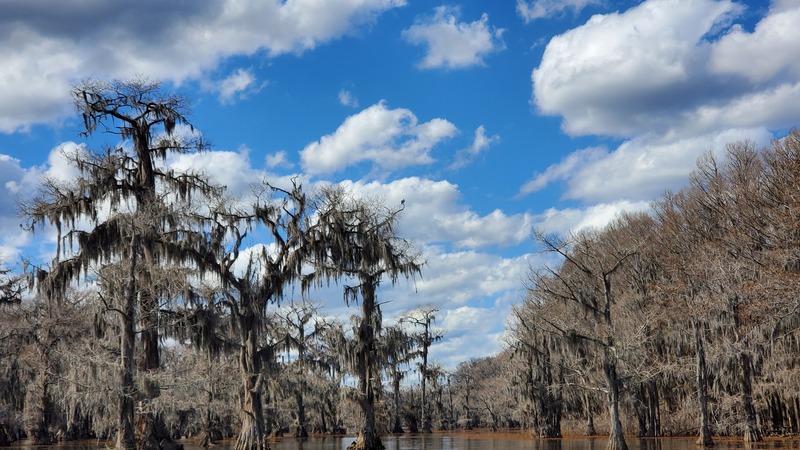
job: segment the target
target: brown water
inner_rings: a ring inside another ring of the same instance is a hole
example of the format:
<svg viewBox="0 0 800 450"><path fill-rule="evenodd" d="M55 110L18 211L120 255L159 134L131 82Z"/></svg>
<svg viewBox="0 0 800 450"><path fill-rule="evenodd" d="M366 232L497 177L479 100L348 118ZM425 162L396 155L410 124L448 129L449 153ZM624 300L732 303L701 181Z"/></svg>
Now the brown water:
<svg viewBox="0 0 800 450"><path fill-rule="evenodd" d="M607 439L602 437L594 438L572 438L556 440L547 440L508 436L472 436L461 434L436 434L427 435L388 436L381 438L387 450L605 450ZM314 437L304 440L298 440L291 438L283 439L270 443L272 450L343 450L355 439L351 437ZM645 439L627 438L628 450L696 450L700 449L694 443L695 438L649 438ZM800 438L768 440L758 444L745 444L738 439L717 440L714 450L779 450L800 449ZM7 448L11 450L95 450L108 448L104 442L82 442L47 446L15 445ZM185 443L186 450L202 450L191 443ZM220 450L232 450L231 446L219 445L211 449Z"/></svg>

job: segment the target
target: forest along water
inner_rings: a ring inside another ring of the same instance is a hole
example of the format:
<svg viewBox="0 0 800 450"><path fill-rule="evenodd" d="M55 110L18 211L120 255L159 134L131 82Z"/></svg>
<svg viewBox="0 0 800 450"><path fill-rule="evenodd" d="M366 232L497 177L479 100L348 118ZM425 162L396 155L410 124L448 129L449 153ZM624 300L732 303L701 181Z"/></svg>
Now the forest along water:
<svg viewBox="0 0 800 450"><path fill-rule="evenodd" d="M536 439L517 437L474 437L461 435L435 434L428 435L383 436L382 441L386 450L605 450L608 437L551 439ZM300 440L289 438L270 442L270 449L275 450L344 450L356 437L312 437ZM627 439L629 450L696 450L700 448L695 443L696 438L682 437ZM747 444L737 439L726 440L722 439L716 440L714 450L759 450L800 449L800 438L787 438ZM12 450L95 450L108 448L105 442L95 443L84 442L80 444L69 443L50 446L16 445L4 448ZM228 445L218 445L213 448L219 450L230 450L234 448L235 441ZM199 446L184 442L186 450L202 450Z"/></svg>

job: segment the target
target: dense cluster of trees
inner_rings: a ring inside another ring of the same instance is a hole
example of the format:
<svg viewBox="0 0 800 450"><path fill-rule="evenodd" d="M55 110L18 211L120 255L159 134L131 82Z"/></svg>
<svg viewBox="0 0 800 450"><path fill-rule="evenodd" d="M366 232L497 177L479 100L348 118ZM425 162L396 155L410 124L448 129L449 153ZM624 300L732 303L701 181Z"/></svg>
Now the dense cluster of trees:
<svg viewBox="0 0 800 450"><path fill-rule="evenodd" d="M430 361L429 348L441 338L434 307L412 309L392 324L384 324L378 286L419 276L424 263L415 249L395 232L403 204L393 207L334 186L308 192L294 180L282 186L260 181L247 199L235 198L202 173L169 170L168 159L180 153L203 151L206 145L188 122L186 98L162 93L157 83L135 80L107 83L88 81L72 92L88 138L101 130L119 138L113 147L93 152L81 147L65 155L77 175L72 179L45 179L40 194L19 208L32 232L52 234L56 252L45 265L28 262L21 274L0 269L0 445L25 437L41 444L91 437L114 440L118 449L176 450L179 437L195 437L203 446L236 435L238 450L265 450L270 436L286 433L302 438L311 433L358 433L353 449L381 449L380 434L480 427L529 429L536 436L608 433L610 449L626 449L625 433L651 436L698 433L700 445L712 445L712 435L737 435L754 442L769 434L800 433L797 357L800 344L800 132L794 131L765 150L746 142L731 144L724 155L702 157L685 190L663 196L648 213L624 215L607 227L563 236L534 232L535 241L559 263L531 270L526 297L509 318L508 348L496 356L468 360L451 372ZM328 317L312 297L315 289L342 289L343 300L355 313L348 324Z"/></svg>
<svg viewBox="0 0 800 450"><path fill-rule="evenodd" d="M397 236L395 228L401 210L333 186L307 193L296 181L281 187L262 181L248 200L230 198L225 189L201 173L171 170L166 162L176 154L203 151L206 144L187 121L187 101L183 97L162 93L158 84L143 80L107 82L89 81L75 87L72 93L88 138L100 131L119 137L113 146L97 152L81 147L64 155L77 175L72 179L46 178L38 195L20 206L30 231L54 233L55 253L48 264L27 264L25 279L6 277L2 286L1 358L4 376L0 386L0 444L25 434L39 444L53 441L55 433L65 438L116 435L116 448L170 449L178 447L174 438L195 431L205 444L236 430L238 450L266 449L268 435L286 427L275 405L289 397L296 436L306 436L309 419L306 405L312 401L319 413L315 426L321 431L342 427L341 389L344 376L354 377L359 387L347 393L359 405L363 419L354 448L381 448L376 408L383 392L381 380L389 361L408 366L418 346L426 350L431 342L428 321L424 338L401 326L390 335L384 330L377 290L382 281L393 283L420 275L423 262L410 243ZM361 306L349 330L342 324L323 321L307 300L310 290L341 282L346 303ZM23 284L32 292L23 302Z"/></svg>
<svg viewBox="0 0 800 450"><path fill-rule="evenodd" d="M800 132L795 131L762 150L747 141L728 145L725 155L701 157L687 187L654 203L651 213L624 215L606 228L561 236L536 233L536 239L545 251L558 255L560 264L531 271L526 301L516 308L510 326L511 353L517 364L515 389L523 409L518 415L538 436L561 436L561 421L585 422L585 427L572 429L594 435L599 418L610 437L609 448L626 449L624 431L644 436L697 433L701 445L712 445L712 434L744 436L745 441L760 441L765 434L780 435L800 432L800 399L797 394L800 317Z"/></svg>

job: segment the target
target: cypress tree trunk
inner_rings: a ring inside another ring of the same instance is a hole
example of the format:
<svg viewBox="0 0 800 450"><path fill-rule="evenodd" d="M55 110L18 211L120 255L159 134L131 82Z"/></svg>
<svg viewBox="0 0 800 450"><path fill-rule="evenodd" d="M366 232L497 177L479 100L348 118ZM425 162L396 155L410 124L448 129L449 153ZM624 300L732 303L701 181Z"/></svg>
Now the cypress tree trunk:
<svg viewBox="0 0 800 450"><path fill-rule="evenodd" d="M608 394L610 418L610 432L607 446L607 450L627 450L627 445L625 440L620 418L619 410L620 390L620 382L616 370L616 365L611 359L611 355L608 354L610 350L606 347L605 352L605 374L607 379L609 392Z"/></svg>
<svg viewBox="0 0 800 450"><path fill-rule="evenodd" d="M306 422L305 406L303 396L302 390L298 388L295 392L295 398L297 410L297 414L296 421L297 421L294 435L298 438L304 438L308 437L308 433L305 426Z"/></svg>
<svg viewBox="0 0 800 450"><path fill-rule="evenodd" d="M744 442L759 442L763 440L761 433L757 426L756 414L752 398L752 360L750 356L747 352L742 352L740 356L743 374L742 383L742 400L745 413L746 425L744 436Z"/></svg>
<svg viewBox="0 0 800 450"><path fill-rule="evenodd" d="M705 355L704 341L701 326L696 320L694 323L696 354L696 376L700 405L700 421L699 436L696 443L705 447L709 447L714 445L709 426L708 399L708 388L707 371Z"/></svg>
<svg viewBox="0 0 800 450"><path fill-rule="evenodd" d="M597 433L594 425L593 414L591 405L591 401L588 393L584 393L583 398L584 407L586 418L586 430L585 432L587 436L595 436Z"/></svg>
<svg viewBox="0 0 800 450"><path fill-rule="evenodd" d="M244 389L241 406L241 416L242 424L235 448L237 450L265 450L269 448L266 437L262 399L261 365L257 353L256 347L257 335L253 313L248 312L240 318L242 325L243 342L240 351L240 368Z"/></svg>
<svg viewBox="0 0 800 450"><path fill-rule="evenodd" d="M620 389L621 384L617 372L615 355L611 354L614 344L613 336L609 333L613 331L611 316L612 295L610 274L604 274L603 277L605 304L604 313L604 319L609 334L606 340L606 345L603 350L604 354L604 370L608 384L608 391L610 418L610 429L609 440L607 446L607 450L627 450L627 445L624 436L619 413Z"/></svg>
<svg viewBox="0 0 800 450"><path fill-rule="evenodd" d="M423 359L421 385L421 409L422 431L424 433L432 433L432 427L430 415L428 411L426 382L427 378L427 348L423 352ZM427 343L427 328L426 330L426 341Z"/></svg>
<svg viewBox="0 0 800 450"><path fill-rule="evenodd" d="M401 380L400 373L397 369L396 363L392 368L392 377L394 397L393 412L393 421L392 434L402 434L404 431L401 425L400 410L400 384Z"/></svg>
<svg viewBox="0 0 800 450"><path fill-rule="evenodd" d="M35 445L48 445L54 442L48 431L49 425L49 420L52 414L48 397L49 385L47 364L48 356L43 353L40 357L40 361L41 367L34 379L25 398L25 421L29 424L28 431Z"/></svg>
<svg viewBox="0 0 800 450"><path fill-rule="evenodd" d="M650 380L647 385L648 389L648 414L649 424L647 432L647 435L653 437L661 435L660 420L659 395L658 387L654 381Z"/></svg>
<svg viewBox="0 0 800 450"><path fill-rule="evenodd" d="M378 450L384 448L378 435L376 429L374 405L375 397L373 382L375 346L374 338L375 332L373 325L375 305L375 280L371 277L366 277L362 281L361 291L362 295L362 315L359 330L359 349L357 357L357 369L359 393L359 402L364 418L364 422L356 440L348 446L348 450Z"/></svg>
<svg viewBox="0 0 800 450"><path fill-rule="evenodd" d="M134 238L131 247L131 258L129 272L129 280L123 298L123 307L119 316L121 324L120 349L120 369L119 373L121 390L118 400L118 430L116 448L119 450L136 449L136 444L134 430L134 395L136 390L134 384L135 314L134 307L137 295L136 282L136 272L138 249L138 239Z"/></svg>

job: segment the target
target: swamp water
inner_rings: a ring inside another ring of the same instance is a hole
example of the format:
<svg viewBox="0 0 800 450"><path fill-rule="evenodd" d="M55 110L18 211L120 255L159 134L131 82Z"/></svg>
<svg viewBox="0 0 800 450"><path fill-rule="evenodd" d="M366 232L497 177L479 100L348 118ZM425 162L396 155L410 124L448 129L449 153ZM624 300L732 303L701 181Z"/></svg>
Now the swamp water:
<svg viewBox="0 0 800 450"><path fill-rule="evenodd" d="M546 439L535 439L511 435L487 436L476 437L460 434L435 433L430 435L383 436L382 441L386 450L605 450L607 441L606 437L586 438ZM356 438L350 437L314 437L303 440L288 438L270 442L271 450L344 450ZM697 450L701 448L693 444L696 438L674 437L670 438L627 438L628 450ZM717 440L714 450L767 450L800 449L800 438L773 439L753 444L745 444L739 440ZM107 450L105 442L95 443L68 443L49 446L15 445L4 448L12 450ZM211 450L233 450L232 441L229 445L223 444L212 447ZM185 450L206 450L185 441Z"/></svg>

